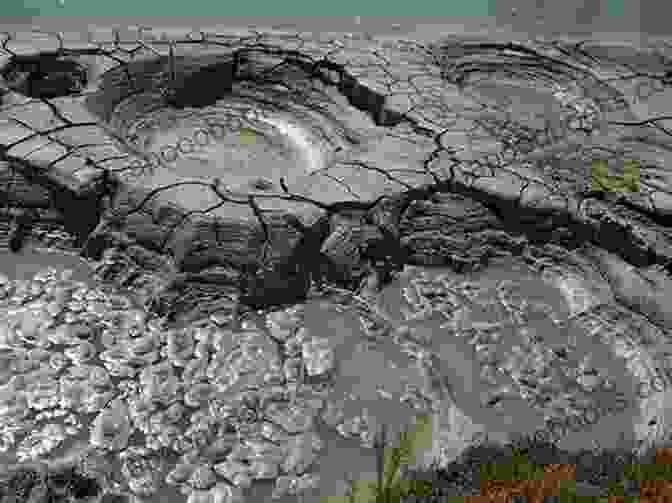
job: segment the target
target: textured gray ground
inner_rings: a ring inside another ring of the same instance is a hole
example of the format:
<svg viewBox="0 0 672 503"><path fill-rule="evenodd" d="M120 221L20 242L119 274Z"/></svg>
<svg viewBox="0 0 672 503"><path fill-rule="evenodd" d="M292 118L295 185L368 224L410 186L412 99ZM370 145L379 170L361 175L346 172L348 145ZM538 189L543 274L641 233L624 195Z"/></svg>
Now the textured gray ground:
<svg viewBox="0 0 672 503"><path fill-rule="evenodd" d="M64 33L62 59L85 66L89 79L81 93L61 89L70 77L67 72L49 85L21 55L59 50L59 39L52 34L18 33L5 41L4 93L1 114L3 224L10 239L25 228L27 246L58 247L86 255L100 280L125 289L154 314L186 325L204 317L238 329L239 315L249 309L279 310L289 304L310 305L287 329L293 338L303 322L316 347L326 344L338 364L317 360L305 349L302 359L332 379L333 397L349 388L361 397L374 397L378 381L391 394L410 374L435 408L431 455L454 456L480 432L504 435L553 426L565 448L580 448L593 439L612 444L623 435L651 445L667 436L666 418L671 246L670 240L669 137L665 120L646 120L664 114L665 93L651 97L648 103L632 97L639 78L663 79L669 66L661 41L618 46L603 41L529 40L501 32L476 35L463 32L440 40L425 28L417 39L255 30L171 30L162 42L159 28L139 42L129 30L117 36L102 26L87 35ZM145 168L151 153L189 133L185 118L142 131L142 120L179 115L167 97L180 101L198 120L228 121L242 106L258 111L262 124L252 124L277 142L262 152L261 142L243 146L218 143L200 153L201 161L186 158ZM616 394L585 383L591 379L567 372L547 357L549 346L569 347L572 336L580 340L567 367L576 371L583 356L593 356L592 370L615 381L615 390L628 398L625 410L605 413ZM485 370L510 361L522 369L549 369L533 387L555 393L555 402L543 406L519 385L519 374L483 380ZM361 319L335 316L326 329L315 286L324 283L350 292L340 301ZM639 161L637 190L618 189L625 159ZM611 180L605 190L595 190L594 161L608 160ZM509 383L501 408L490 410L477 398ZM274 354L267 334L250 320L260 351ZM600 409L594 425L580 419L567 429L567 417ZM392 417L393 401L364 398L378 404L377 418ZM432 271L433 279L397 274L412 265ZM337 472L343 459L331 453L321 473ZM220 351L219 359L233 366L241 356ZM364 352L358 344L368 338L383 344ZM385 360L401 361L401 370L388 370ZM265 172L270 184L262 189L255 181ZM511 356L514 345L526 347L521 355Z"/></svg>

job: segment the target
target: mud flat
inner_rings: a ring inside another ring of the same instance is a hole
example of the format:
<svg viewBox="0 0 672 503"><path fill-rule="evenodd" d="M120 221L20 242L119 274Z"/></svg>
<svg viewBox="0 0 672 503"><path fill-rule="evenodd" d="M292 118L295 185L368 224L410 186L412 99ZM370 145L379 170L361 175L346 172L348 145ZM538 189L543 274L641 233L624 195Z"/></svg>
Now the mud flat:
<svg viewBox="0 0 672 503"><path fill-rule="evenodd" d="M344 468L373 476L372 434L392 416L397 430L423 414L433 417L432 447L418 457L421 465L437 457L444 465L485 432L504 441L522 431L552 438L571 451L594 439L609 444L625 436L638 445L654 445L667 436L668 352L671 247L668 135L645 122L624 91L605 76L629 75L627 66L657 48L637 47L608 57L566 40L494 40L462 34L430 42L282 32L168 32L149 41L101 27L85 37L24 34L8 37L4 45L0 115L0 219L6 237L1 246L16 250L6 283L7 390L14 401L5 410L36 415L68 388L66 404L75 409L77 393L98 398L79 404L92 414L90 440L103 457L115 458L126 490L158 499L178 490L195 502L243 494L304 487L333 494ZM62 266L92 273L93 283L69 285L54 299L54 290L20 280L57 256L39 253L48 248L66 254ZM54 442L26 429L7 432L5 441L42 449ZM623 190L624 160L637 161L636 190ZM594 165L607 159L609 173L596 175Z"/></svg>

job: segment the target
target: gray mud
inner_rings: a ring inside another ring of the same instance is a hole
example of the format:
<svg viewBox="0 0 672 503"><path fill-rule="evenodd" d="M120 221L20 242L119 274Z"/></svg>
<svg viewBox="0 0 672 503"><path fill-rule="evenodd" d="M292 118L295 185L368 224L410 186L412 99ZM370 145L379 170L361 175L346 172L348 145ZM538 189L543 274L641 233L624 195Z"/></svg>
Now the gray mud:
<svg viewBox="0 0 672 503"><path fill-rule="evenodd" d="M226 343L203 342L189 353L186 389L170 399L181 403L190 391L215 389L217 399L240 374L261 394L260 366L274 355L283 363L282 389L299 380L311 396L325 390L329 402L353 392L353 404L328 427L316 402L292 403L315 421L312 430L325 444L312 471L324 478L313 497L338 494L343 470L373 480L376 460L363 431L350 439L336 430L368 409L371 430L392 418L399 429L423 412L434 418L432 445L419 464L438 458L445 465L485 432L503 441L521 432L555 436L561 447L575 452L595 441L611 446L626 437L637 445L658 445L669 436L668 387L672 253L669 131L646 108L634 79L645 76L669 91L669 50L654 40L616 48L598 40L523 38L498 32L429 36L422 39L269 31L195 31L157 28L147 39L101 27L86 34L7 34L0 53L0 246L0 269L10 278L23 280L47 266L72 269L75 280L120 291L147 315L180 330L203 325L230 335ZM264 314L293 313L292 308L305 308L291 327L264 328ZM257 359L232 351L234 338L255 332ZM203 378L205 365L222 361L249 371ZM211 476L204 444L182 456ZM167 468L177 460L179 441L152 451ZM251 501L269 500L274 477L253 483ZM140 411L131 444L157 443L139 432L148 412ZM138 351L129 361L152 361L131 338L115 349ZM149 499L170 499L179 488L162 484ZM134 468L151 478L160 472L143 457ZM415 385L415 409L397 398ZM326 347L334 358L323 360L306 347ZM207 414L209 397L191 417ZM148 377L140 387L164 389ZM203 437L199 431L184 435L187 443ZM194 491L194 503L213 494ZM209 141L197 144L194 130ZM623 397L621 410L611 404Z"/></svg>

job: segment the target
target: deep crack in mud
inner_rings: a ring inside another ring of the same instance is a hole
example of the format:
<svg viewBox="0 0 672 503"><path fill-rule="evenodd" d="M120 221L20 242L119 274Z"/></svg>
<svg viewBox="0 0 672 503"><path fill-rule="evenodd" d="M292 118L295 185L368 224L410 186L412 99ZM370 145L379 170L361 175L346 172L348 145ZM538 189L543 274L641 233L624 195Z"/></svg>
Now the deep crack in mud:
<svg viewBox="0 0 672 503"><path fill-rule="evenodd" d="M37 52L7 35L3 46L0 163L2 247L15 253L26 247L57 249L85 257L100 283L118 288L149 316L174 327L165 343L194 386L184 398L197 409L230 385L213 368L253 369L248 385L261 386L253 355L271 368L281 360L286 376L303 376L313 391L348 384L346 368L376 367L381 383L390 372L372 349L352 351L345 328L305 332L308 317L319 323L321 305L346 306L371 344L387 344L421 362L411 373L427 385L409 401L438 418L431 453L449 458L471 441L437 425L458 410L465 430L509 433L523 427L579 445L611 420L615 439L623 431L609 402L614 387L625 395L634 437L651 445L665 434L666 347L671 321L672 257L670 229L669 134L661 118L643 117L628 95L630 81L640 77L666 79L669 60L661 51L655 66L647 55L658 48L614 49L583 41L499 41L454 37L429 43L263 32L170 35L163 40L126 40L102 31L87 42L54 38L53 48ZM212 463L197 443L170 478L203 496L213 486L230 493L251 479L276 479L283 470L300 478L312 461L281 462L267 442L263 467L226 457L233 441L226 436ZM277 403L268 407L244 405L248 433L265 413L276 418L264 424L280 435L299 434L295 452L318 452L310 424L298 426L296 413ZM211 337L185 328L194 323L214 323L231 336L240 330L251 341L244 354L224 353L225 342L187 362L195 338ZM156 491L146 474L156 469L150 449L125 452L124 467L136 493ZM551 375L523 376L498 360L520 337L529 347L517 362L544 362ZM141 376L142 384L167 395L181 387L171 365L158 365ZM600 361L583 380L550 362L549 346L577 365L582 353ZM321 398L301 402L305 418L322 411L323 420L347 437L345 423ZM132 413L115 400L97 417L102 430L107 410L129 437ZM574 391L550 406L530 379L538 377L550 391L564 383ZM491 383L487 405L467 404L479 378ZM577 410L591 411L592 422L565 423L569 399ZM104 355L119 369L156 362L139 357L124 363L110 348ZM191 438L209 439L217 427L203 416ZM440 278L407 277L408 267L430 268ZM160 353L144 338L137 353ZM470 370L449 361L459 353ZM173 440L163 439L162 449L178 450ZM412 338L433 327L423 344ZM519 410L514 426L503 424ZM581 341L565 344L575 332Z"/></svg>

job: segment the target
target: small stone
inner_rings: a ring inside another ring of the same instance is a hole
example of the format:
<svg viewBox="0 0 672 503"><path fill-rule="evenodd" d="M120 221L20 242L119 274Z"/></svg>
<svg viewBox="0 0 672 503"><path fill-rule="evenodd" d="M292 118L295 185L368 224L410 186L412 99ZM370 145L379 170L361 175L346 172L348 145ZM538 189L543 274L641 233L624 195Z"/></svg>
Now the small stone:
<svg viewBox="0 0 672 503"><path fill-rule="evenodd" d="M125 311L131 308L132 304L131 300L127 297L119 294L111 294L106 297L106 303L112 310Z"/></svg>
<svg viewBox="0 0 672 503"><path fill-rule="evenodd" d="M217 389L215 385L207 383L196 383L191 386L183 398L185 404L190 407L200 407L207 403L215 396Z"/></svg>
<svg viewBox="0 0 672 503"><path fill-rule="evenodd" d="M66 426L65 429L65 433L70 436L78 436L81 430L81 426Z"/></svg>
<svg viewBox="0 0 672 503"><path fill-rule="evenodd" d="M301 492L310 490L315 489L319 486L320 479L320 475L316 473L308 473L296 478L296 491Z"/></svg>
<svg viewBox="0 0 672 503"><path fill-rule="evenodd" d="M300 358L294 357L296 358L287 358L284 363L283 367L283 371L285 379L289 381L294 381L300 379L302 376L304 364L303 360Z"/></svg>
<svg viewBox="0 0 672 503"><path fill-rule="evenodd" d="M79 322L71 324L66 328L68 332L69 337L74 340L93 340L96 332L92 325L91 325L78 319Z"/></svg>
<svg viewBox="0 0 672 503"><path fill-rule="evenodd" d="M78 364L86 363L96 357L97 353L97 349L95 345L88 341L81 341L76 346L67 348L64 351L65 356L74 362Z"/></svg>
<svg viewBox="0 0 672 503"><path fill-rule="evenodd" d="M269 386L280 385L280 386L284 385L286 378L282 365L279 360L274 360L269 363L269 368L264 375L263 382L264 380L264 387Z"/></svg>
<svg viewBox="0 0 672 503"><path fill-rule="evenodd" d="M128 408L121 400L116 400L112 402L108 408L100 412L93 422L90 441L92 445L114 450L121 450L126 448L131 432L131 426Z"/></svg>
<svg viewBox="0 0 672 503"><path fill-rule="evenodd" d="M154 495L158 489L158 486L156 482L152 477L146 476L147 477L129 478L128 483L129 490L135 494L145 497L149 497Z"/></svg>
<svg viewBox="0 0 672 503"><path fill-rule="evenodd" d="M271 403L267 408L266 414L268 418L278 424L289 433L300 433L312 429L314 422L314 417L315 411L303 404L297 403L293 405L277 403Z"/></svg>
<svg viewBox="0 0 672 503"><path fill-rule="evenodd" d="M228 455L232 452L233 446L238 442L237 434L229 434L226 436L222 436L221 433L215 441L204 449L203 456L214 463L217 463L225 460Z"/></svg>
<svg viewBox="0 0 672 503"><path fill-rule="evenodd" d="M289 357L302 357L302 342L295 336L291 337L285 341L284 350L285 354Z"/></svg>
<svg viewBox="0 0 672 503"><path fill-rule="evenodd" d="M216 374L211 374L208 358L192 358L187 364L182 373L182 380L187 385L191 385L199 381L209 379L216 379Z"/></svg>
<svg viewBox="0 0 672 503"><path fill-rule="evenodd" d="M224 312L217 312L219 313L214 313L210 315L210 320L215 324L219 326L224 326L232 321L233 317L230 313Z"/></svg>
<svg viewBox="0 0 672 503"><path fill-rule="evenodd" d="M75 410L79 410L84 402L84 397L89 393L94 392L86 383L70 381L62 378L60 380L60 393L59 404L61 407Z"/></svg>
<svg viewBox="0 0 672 503"><path fill-rule="evenodd" d="M179 380L173 371L172 365L168 362L164 361L159 364L147 367L141 371L140 378L140 382L143 388L143 392L147 397L155 400L168 402L174 398L180 386Z"/></svg>
<svg viewBox="0 0 672 503"><path fill-rule="evenodd" d="M181 403L177 402L167 407L165 414L165 419L168 424L178 423L184 416L186 409Z"/></svg>
<svg viewBox="0 0 672 503"><path fill-rule="evenodd" d="M270 440L271 442L280 443L284 442L291 437L286 431L276 424L268 421L263 421L261 427L260 433L264 439Z"/></svg>
<svg viewBox="0 0 672 503"><path fill-rule="evenodd" d="M109 373L104 367L97 365L87 365L88 373L88 381L92 386L99 387L106 387L111 385L111 378Z"/></svg>
<svg viewBox="0 0 672 503"><path fill-rule="evenodd" d="M121 493L109 492L105 492L101 497L98 503L135 503L129 495Z"/></svg>
<svg viewBox="0 0 672 503"><path fill-rule="evenodd" d="M172 485L176 485L181 484L187 481L198 467L192 464L183 463L179 463L165 476L165 483Z"/></svg>
<svg viewBox="0 0 672 503"><path fill-rule="evenodd" d="M70 361L63 353L59 352L52 352L49 358L49 363L50 367L57 371L60 371L69 365Z"/></svg>
<svg viewBox="0 0 672 503"><path fill-rule="evenodd" d="M193 356L195 343L191 333L184 331L176 331L178 330L169 332L166 338L165 355L173 361L186 362Z"/></svg>
<svg viewBox="0 0 672 503"><path fill-rule="evenodd" d="M116 391L106 391L102 392L91 390L91 392L84 396L81 411L85 413L97 413L107 406L112 399L117 395Z"/></svg>
<svg viewBox="0 0 672 503"><path fill-rule="evenodd" d="M76 300L74 300L67 303L65 307L70 311L74 313L78 313L84 311L86 306L84 302Z"/></svg>
<svg viewBox="0 0 672 503"><path fill-rule="evenodd" d="M214 465L214 469L216 473L229 480L231 480L238 474L242 474L247 475L249 472L249 465L233 459L229 459L219 464Z"/></svg>
<svg viewBox="0 0 672 503"><path fill-rule="evenodd" d="M84 300L90 303L97 301L102 299L102 296L100 292L96 290L92 289L87 291L84 296Z"/></svg>
<svg viewBox="0 0 672 503"><path fill-rule="evenodd" d="M125 321L128 328L133 327L144 327L146 323L147 319L147 314L143 311L139 309L130 309L126 311Z"/></svg>
<svg viewBox="0 0 672 503"><path fill-rule="evenodd" d="M47 381L45 382L37 382L32 384L26 393L26 397L28 401L28 406L33 409L38 410L42 410L58 406L60 400L59 391L59 385L58 381Z"/></svg>
<svg viewBox="0 0 672 503"><path fill-rule="evenodd" d="M265 460L253 460L250 464L250 474L254 479L258 479L262 480L267 479L274 479L278 476L279 472L279 464L277 463Z"/></svg>
<svg viewBox="0 0 672 503"><path fill-rule="evenodd" d="M245 443L251 450L250 459L253 458L275 463L279 463L283 461L286 455L283 449L275 444L263 439L247 439Z"/></svg>
<svg viewBox="0 0 672 503"><path fill-rule="evenodd" d="M282 468L285 473L299 475L305 472L316 461L318 452L323 448L323 442L316 434L311 432L298 435L289 439L287 447L287 456L283 463Z"/></svg>
<svg viewBox="0 0 672 503"><path fill-rule="evenodd" d="M195 357L200 358L206 358L210 356L212 346L210 339L206 340L202 340L196 343L193 349L193 353Z"/></svg>
<svg viewBox="0 0 672 503"><path fill-rule="evenodd" d="M74 275L74 270L72 269L67 268L62 270L61 270L59 274L58 275L58 279L62 281L69 281Z"/></svg>
<svg viewBox="0 0 672 503"><path fill-rule="evenodd" d="M246 473L240 473L233 476L231 480L232 484L237 488L250 488L254 480L250 474Z"/></svg>
<svg viewBox="0 0 672 503"><path fill-rule="evenodd" d="M95 301L89 303L86 308L88 312L98 317L103 317L105 314L107 309L104 303L99 301Z"/></svg>
<svg viewBox="0 0 672 503"><path fill-rule="evenodd" d="M150 334L131 339L127 342L127 346L129 353L135 356L139 356L144 355L153 351L157 349L158 342L157 338Z"/></svg>
<svg viewBox="0 0 672 503"><path fill-rule="evenodd" d="M283 328L273 325L269 325L269 335L275 339L281 342L285 342L294 334L295 330L294 328Z"/></svg>
<svg viewBox="0 0 672 503"><path fill-rule="evenodd" d="M288 310L281 310L268 313L266 317L266 322L267 326L275 326L279 328L290 329L297 328L300 322L299 317L296 316L289 313Z"/></svg>
<svg viewBox="0 0 672 503"><path fill-rule="evenodd" d="M273 499L279 499L285 496L295 494L296 480L294 476L288 476L284 475L277 478L275 484L272 496Z"/></svg>
<svg viewBox="0 0 672 503"><path fill-rule="evenodd" d="M309 376L313 376L322 375L333 370L335 363L334 351L328 338L322 338L314 337L302 344L302 354L303 358L306 363L306 369Z"/></svg>
<svg viewBox="0 0 672 503"><path fill-rule="evenodd" d="M34 348L28 351L28 357L32 360L41 362L49 359L51 355L51 352L41 348Z"/></svg>
<svg viewBox="0 0 672 503"><path fill-rule="evenodd" d="M212 469L208 466L201 465L196 468L190 477L188 481L189 485L194 488L200 490L205 490L210 488L215 485L217 481L215 473Z"/></svg>
<svg viewBox="0 0 672 503"><path fill-rule="evenodd" d="M162 425L162 427L158 428L157 435L157 441L161 446L166 447L171 447L175 441L181 437L183 433L182 429L177 426L173 425Z"/></svg>

